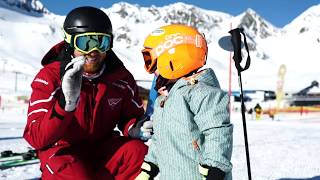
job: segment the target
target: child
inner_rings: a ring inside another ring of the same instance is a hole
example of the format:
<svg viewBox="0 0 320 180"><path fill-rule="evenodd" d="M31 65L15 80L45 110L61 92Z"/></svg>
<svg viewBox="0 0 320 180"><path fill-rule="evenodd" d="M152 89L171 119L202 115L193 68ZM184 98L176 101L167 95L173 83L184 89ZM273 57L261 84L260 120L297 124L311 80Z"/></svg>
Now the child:
<svg viewBox="0 0 320 180"><path fill-rule="evenodd" d="M147 72L152 73L157 69L159 72L156 88L158 89L159 95L156 100L154 108L154 113L151 118L154 124L154 132L148 153L141 168L142 171L136 179L140 180L149 179L153 179L160 171L159 178L164 180L179 179L184 180L213 179L218 180L227 179L231 179L231 173L232 165L230 161L232 152L232 143L233 125L230 124L228 107L229 99L227 93L221 90L219 83L212 69L198 70L206 64L207 50L207 44L205 38L195 29L191 27L183 25L167 25L153 31L146 39L144 43L143 55Z"/></svg>

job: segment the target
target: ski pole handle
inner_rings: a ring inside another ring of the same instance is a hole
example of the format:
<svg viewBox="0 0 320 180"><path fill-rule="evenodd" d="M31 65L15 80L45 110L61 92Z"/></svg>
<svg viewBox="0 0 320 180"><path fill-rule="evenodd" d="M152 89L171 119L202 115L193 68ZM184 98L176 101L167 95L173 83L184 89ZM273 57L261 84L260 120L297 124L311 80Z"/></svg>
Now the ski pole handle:
<svg viewBox="0 0 320 180"><path fill-rule="evenodd" d="M231 35L231 42L233 46L234 54L233 58L235 62L235 65L239 73L243 71L244 71L249 68L251 60L249 53L249 49L247 43L245 34L243 30L243 28L236 28L229 31L229 32ZM241 67L242 56L241 51L241 33L244 37L244 43L246 50L248 54L247 60L245 66L246 67Z"/></svg>

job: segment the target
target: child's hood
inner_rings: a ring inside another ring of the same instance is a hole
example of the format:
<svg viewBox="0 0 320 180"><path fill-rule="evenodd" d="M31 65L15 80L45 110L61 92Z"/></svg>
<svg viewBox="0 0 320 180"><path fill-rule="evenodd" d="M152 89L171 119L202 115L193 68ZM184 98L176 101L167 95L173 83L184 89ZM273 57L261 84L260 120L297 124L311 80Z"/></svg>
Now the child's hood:
<svg viewBox="0 0 320 180"><path fill-rule="evenodd" d="M191 76L182 78L179 80L177 82L174 86L174 89L176 89L183 86L193 84L200 82L202 82L208 85L213 87L220 88L220 85L214 72L211 68L206 69L202 70L195 74Z"/></svg>

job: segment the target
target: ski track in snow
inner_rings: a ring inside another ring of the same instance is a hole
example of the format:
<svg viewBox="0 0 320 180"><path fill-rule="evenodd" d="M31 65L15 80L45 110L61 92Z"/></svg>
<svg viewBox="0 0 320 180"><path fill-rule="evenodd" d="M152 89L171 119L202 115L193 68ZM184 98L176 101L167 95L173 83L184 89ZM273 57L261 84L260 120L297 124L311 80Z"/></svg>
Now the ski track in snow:
<svg viewBox="0 0 320 180"><path fill-rule="evenodd" d="M246 115L252 178L258 180L320 180L320 158L319 154L320 150L320 113L310 113L302 115L298 114L281 114L277 116L274 121L270 120L267 116L263 116L262 120L257 121L250 115ZM18 137L22 136L26 118L25 111L15 110L8 110L0 112L0 151L8 150L12 150L16 152L25 152L30 147L24 139ZM247 170L241 114L237 112L231 114L232 123L234 124L234 142L232 159L233 167L233 179L238 180L247 180ZM21 167L12 168L4 170L0 170L0 180L5 179L15 180L18 179L36 179L40 177L41 173L39 169L39 164L34 164Z"/></svg>

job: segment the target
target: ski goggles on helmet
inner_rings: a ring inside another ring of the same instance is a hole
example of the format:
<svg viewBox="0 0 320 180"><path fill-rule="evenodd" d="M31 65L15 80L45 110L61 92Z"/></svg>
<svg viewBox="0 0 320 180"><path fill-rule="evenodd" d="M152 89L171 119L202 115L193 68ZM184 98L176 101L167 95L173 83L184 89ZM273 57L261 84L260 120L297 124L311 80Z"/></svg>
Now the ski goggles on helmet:
<svg viewBox="0 0 320 180"><path fill-rule="evenodd" d="M111 47L112 40L112 36L109 34L104 33L90 32L72 35L68 34L69 33L64 32L65 36L65 41L70 44L70 46L79 51L82 53L87 54L95 50L99 51L101 53L108 51Z"/></svg>
<svg viewBox="0 0 320 180"><path fill-rule="evenodd" d="M142 54L144 59L145 65L145 67L144 65L146 71L150 73L154 73L156 71L157 67L157 58L152 58L151 52L152 54L152 49L146 48L142 50Z"/></svg>

